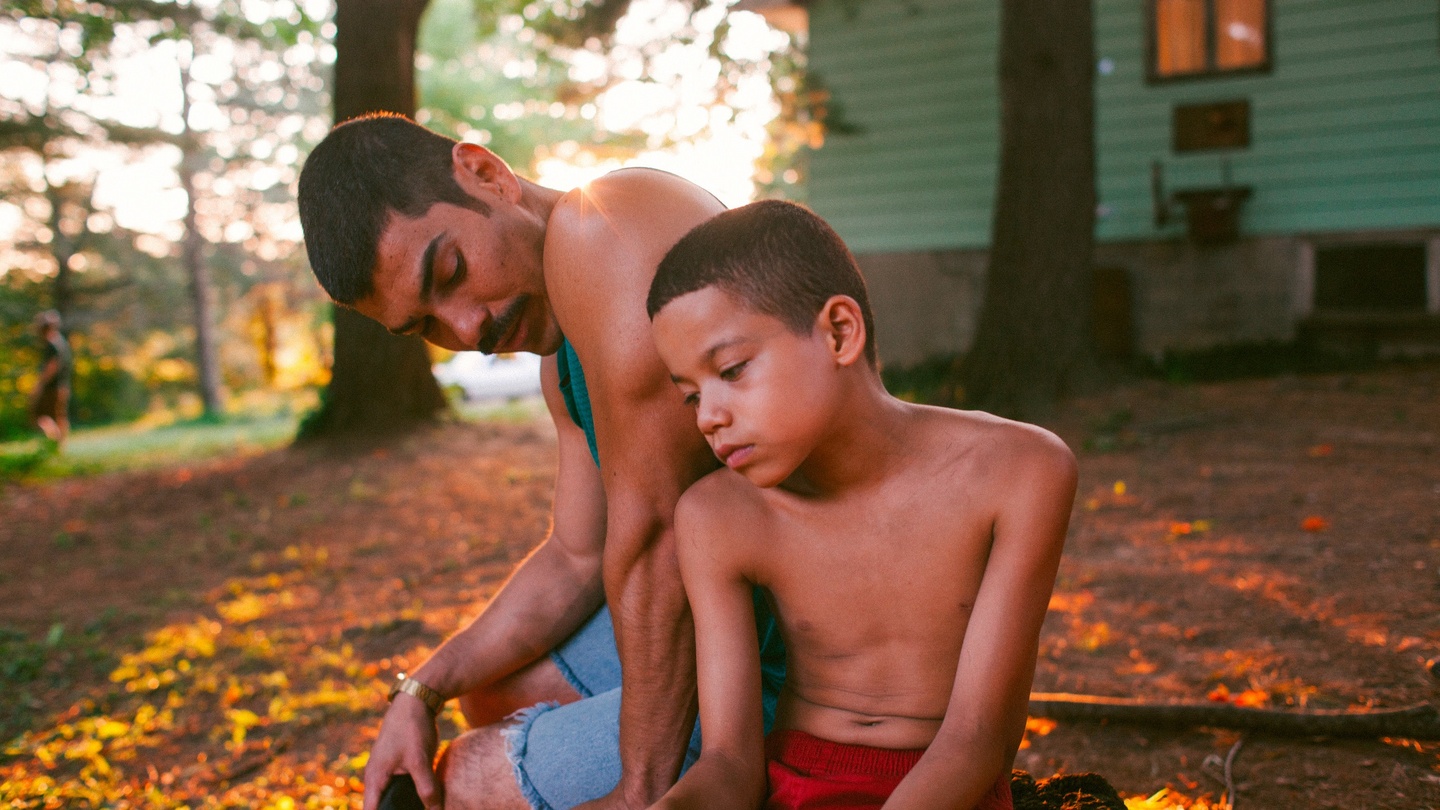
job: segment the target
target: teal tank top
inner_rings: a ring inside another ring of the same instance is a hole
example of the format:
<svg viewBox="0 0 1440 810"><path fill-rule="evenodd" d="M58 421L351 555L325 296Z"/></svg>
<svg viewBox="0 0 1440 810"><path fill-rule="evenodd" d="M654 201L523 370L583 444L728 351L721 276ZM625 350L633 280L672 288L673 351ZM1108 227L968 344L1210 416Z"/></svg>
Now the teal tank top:
<svg viewBox="0 0 1440 810"><path fill-rule="evenodd" d="M756 587L752 594L755 611L757 635L759 640L763 687L762 694L766 734L771 730L779 695L786 676L785 648L777 622L764 589ZM556 357L559 376L559 386L567 411L573 422L584 431L592 457L598 469L600 464L592 409L583 371L577 355L568 340L563 340Z"/></svg>
<svg viewBox="0 0 1440 810"><path fill-rule="evenodd" d="M558 384L568 412L573 422L584 431L591 454L598 469L599 460L593 414L584 375L578 357L568 339L564 339L556 357L559 380Z"/></svg>

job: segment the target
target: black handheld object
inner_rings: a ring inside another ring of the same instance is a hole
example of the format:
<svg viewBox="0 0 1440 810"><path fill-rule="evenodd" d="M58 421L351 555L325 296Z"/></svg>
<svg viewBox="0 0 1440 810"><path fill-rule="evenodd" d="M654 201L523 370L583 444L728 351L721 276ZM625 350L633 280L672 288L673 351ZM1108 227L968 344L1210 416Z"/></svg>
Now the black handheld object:
<svg viewBox="0 0 1440 810"><path fill-rule="evenodd" d="M407 773L393 775L387 783L382 793L379 801L378 810L425 810L425 806L418 794L412 777Z"/></svg>

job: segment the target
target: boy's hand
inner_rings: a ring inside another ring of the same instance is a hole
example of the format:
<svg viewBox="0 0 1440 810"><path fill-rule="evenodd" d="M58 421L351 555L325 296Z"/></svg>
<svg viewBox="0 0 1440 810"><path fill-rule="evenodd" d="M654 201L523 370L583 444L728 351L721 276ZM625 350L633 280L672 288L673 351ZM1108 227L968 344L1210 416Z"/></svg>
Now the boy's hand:
<svg viewBox="0 0 1440 810"><path fill-rule="evenodd" d="M403 694L397 696L386 713L377 739L371 750L364 774L364 810L376 810L382 791L392 775L401 772L409 773L415 784L416 791L429 810L441 810L443 797L433 769L434 757L438 743L438 733L435 719L419 699Z"/></svg>

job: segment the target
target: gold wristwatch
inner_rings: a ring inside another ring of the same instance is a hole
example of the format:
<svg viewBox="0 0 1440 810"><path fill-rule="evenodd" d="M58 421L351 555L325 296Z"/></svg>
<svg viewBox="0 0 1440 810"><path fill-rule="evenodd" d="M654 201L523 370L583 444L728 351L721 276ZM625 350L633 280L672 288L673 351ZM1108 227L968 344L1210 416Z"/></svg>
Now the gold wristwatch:
<svg viewBox="0 0 1440 810"><path fill-rule="evenodd" d="M425 704L432 716L438 716L442 709L446 700L443 695L426 685L402 672L396 674L396 681L389 692L388 699L392 703L397 694L404 692L417 698Z"/></svg>

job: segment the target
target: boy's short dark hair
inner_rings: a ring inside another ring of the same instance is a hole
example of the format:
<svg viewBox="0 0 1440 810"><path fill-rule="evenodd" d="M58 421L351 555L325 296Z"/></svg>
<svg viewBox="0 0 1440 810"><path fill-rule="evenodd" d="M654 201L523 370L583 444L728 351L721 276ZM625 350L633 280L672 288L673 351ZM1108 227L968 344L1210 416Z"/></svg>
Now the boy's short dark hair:
<svg viewBox="0 0 1440 810"><path fill-rule="evenodd" d="M490 206L466 193L455 181L452 154L456 141L431 131L398 114L375 113L348 120L336 126L309 154L299 178L298 204L310 265L322 287L338 303L350 305L372 293L378 241L392 211L407 217L422 217L436 202L446 202L490 214Z"/></svg>
<svg viewBox="0 0 1440 810"><path fill-rule="evenodd" d="M798 334L809 334L814 327L814 318L832 295L848 295L860 306L866 331L865 356L872 366L876 364L874 323L864 280L853 256L835 231L821 218L800 204L778 200L764 200L726 211L691 230L663 257L647 296L647 312L651 320L666 304L689 293L715 285L759 312L777 318Z"/></svg>

